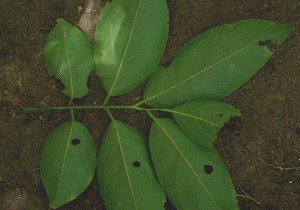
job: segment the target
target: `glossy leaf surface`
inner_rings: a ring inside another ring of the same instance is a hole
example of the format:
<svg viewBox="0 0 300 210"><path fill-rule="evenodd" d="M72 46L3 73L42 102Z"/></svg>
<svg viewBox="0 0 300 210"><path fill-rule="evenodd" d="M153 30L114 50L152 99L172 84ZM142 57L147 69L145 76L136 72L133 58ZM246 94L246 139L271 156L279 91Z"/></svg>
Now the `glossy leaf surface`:
<svg viewBox="0 0 300 210"><path fill-rule="evenodd" d="M167 108L173 108L184 103L197 100L218 100L223 98L231 93L252 77L258 70L264 66L273 53L262 43L267 40L274 42L282 43L294 29L290 24L286 25L264 20L258 20L257 19L240 21L233 24L228 24L217 27L199 35L191 40L177 52L171 65L167 69L159 70L152 75L144 93L144 102L152 107L158 108L162 107Z"/></svg>
<svg viewBox="0 0 300 210"><path fill-rule="evenodd" d="M80 98L84 96L88 93L87 80L94 67L94 62L93 51L90 43L88 39L82 31L66 22L65 20L59 19L57 24L53 30L48 35L44 51L45 55L45 65L48 71L49 75L54 76L62 81L65 87L64 93L71 98Z"/></svg>
<svg viewBox="0 0 300 210"><path fill-rule="evenodd" d="M196 101L194 102L190 102L183 105L177 107L173 109L174 111L172 114L180 128L181 128L188 137L198 144L202 146L211 148L213 146L212 143L216 140L217 136L217 132L223 127L224 123L228 122L232 116L239 116L240 112L232 106L228 104L216 101Z"/></svg>
<svg viewBox="0 0 300 210"><path fill-rule="evenodd" d="M159 180L164 190L171 201L178 210L203 210L201 209L210 210L233 210L238 209L233 186L228 172L224 164L213 149L201 147L197 145L185 136L184 134L171 119L157 119L152 125L150 135L150 145L151 155L155 170Z"/></svg>
<svg viewBox="0 0 300 210"><path fill-rule="evenodd" d="M168 34L168 10L166 0L115 0L106 4L102 11L99 22L97 26L95 38L95 50L94 48L96 69L101 83L110 97L127 93L141 85L157 67L163 54L167 40Z"/></svg>
<svg viewBox="0 0 300 210"><path fill-rule="evenodd" d="M100 148L97 166L97 178L99 185L101 194L107 210L120 209L143 210L164 209L163 205L166 198L157 180L153 170L146 141L142 134L134 128L122 122L113 120L106 132L104 139Z"/></svg>
<svg viewBox="0 0 300 210"><path fill-rule="evenodd" d="M73 122L69 121L60 125L53 130L48 137L48 138L43 147L42 151L40 167L41 176L43 184L50 201L49 207L55 209L68 202L74 199L86 189L93 177L96 165L96 151L93 139L85 126L77 121Z"/></svg>

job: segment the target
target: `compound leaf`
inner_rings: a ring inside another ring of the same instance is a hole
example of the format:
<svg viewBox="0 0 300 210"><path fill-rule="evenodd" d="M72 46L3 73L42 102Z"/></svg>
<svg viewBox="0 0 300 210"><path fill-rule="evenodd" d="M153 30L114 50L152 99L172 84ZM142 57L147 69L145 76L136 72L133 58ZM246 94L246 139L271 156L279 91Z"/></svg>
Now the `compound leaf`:
<svg viewBox="0 0 300 210"><path fill-rule="evenodd" d="M100 149L97 165L97 178L99 185L101 194L104 201L105 205L108 210L119 209L143 210L164 209L165 195L161 189L153 170L149 155L149 153L145 139L141 133L134 128L120 121L113 120L107 130Z"/></svg>
<svg viewBox="0 0 300 210"><path fill-rule="evenodd" d="M71 98L80 98L84 96L88 93L87 80L94 67L94 62L93 51L90 43L88 39L82 31L66 22L65 20L59 19L57 24L48 36L44 50L45 58L45 65L48 71L49 75L54 76L62 81L65 87L64 93Z"/></svg>
<svg viewBox="0 0 300 210"><path fill-rule="evenodd" d="M197 101L193 102L190 102L174 108L172 114L175 120L181 129L190 139L199 144L205 147L211 148L213 143L217 137L217 133L229 119L233 116L239 116L240 112L232 106L228 104L216 101Z"/></svg>
<svg viewBox="0 0 300 210"><path fill-rule="evenodd" d="M166 0L115 0L110 3L107 3L102 11L99 22L97 26L95 38L95 47L94 52L96 69L101 83L110 97L127 93L142 84L157 67L163 54L167 40L168 34L168 10Z"/></svg>
<svg viewBox="0 0 300 210"><path fill-rule="evenodd" d="M213 149L201 147L197 145L186 136L171 119L156 119L151 128L150 137L150 147L151 155L155 170L162 187L171 201L178 210L204 209L209 210L233 210L238 209L237 204L236 195L228 172L223 162L218 156L217 152Z"/></svg>
<svg viewBox="0 0 300 210"><path fill-rule="evenodd" d="M42 149L40 168L41 176L43 184L50 201L49 207L55 209L68 202L74 199L86 189L93 177L96 165L96 151L93 139L85 126L79 122L75 121L68 121L55 128L50 134Z"/></svg>
<svg viewBox="0 0 300 210"><path fill-rule="evenodd" d="M150 78L144 94L144 100L140 103L145 103L156 108L172 108L187 102L199 100L218 100L223 98L231 93L252 77L258 70L264 66L273 53L264 45L264 41L269 41L282 43L294 29L290 23L286 25L264 20L259 20L253 19L240 21L233 24L228 24L217 27L197 36L190 41L176 53L171 66L166 69L156 71Z"/></svg>

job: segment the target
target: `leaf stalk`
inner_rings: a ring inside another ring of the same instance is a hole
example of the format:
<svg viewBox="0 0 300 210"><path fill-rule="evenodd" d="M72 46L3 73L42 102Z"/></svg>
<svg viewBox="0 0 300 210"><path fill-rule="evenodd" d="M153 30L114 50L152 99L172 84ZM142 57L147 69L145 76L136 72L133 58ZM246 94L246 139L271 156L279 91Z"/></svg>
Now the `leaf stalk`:
<svg viewBox="0 0 300 210"><path fill-rule="evenodd" d="M92 105L90 106L54 106L40 107L22 106L21 108L24 112L29 113L37 112L42 111L56 110L58 111L69 110L73 111L74 110L96 109L107 109L105 110L114 109L130 109L140 111L147 111L145 112L152 111L159 111L172 113L176 113L176 111L171 109L164 109L144 108L135 106L106 106L101 105L101 106L96 105Z"/></svg>

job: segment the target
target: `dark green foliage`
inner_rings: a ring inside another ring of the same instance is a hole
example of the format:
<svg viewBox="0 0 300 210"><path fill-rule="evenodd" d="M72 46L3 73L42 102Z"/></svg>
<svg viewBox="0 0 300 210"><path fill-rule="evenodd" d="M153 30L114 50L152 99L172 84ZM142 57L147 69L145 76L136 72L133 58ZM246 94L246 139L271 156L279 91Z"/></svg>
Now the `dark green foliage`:
<svg viewBox="0 0 300 210"><path fill-rule="evenodd" d="M104 7L96 30L94 53L88 40L80 30L60 19L57 25L50 33L45 48L45 63L49 74L58 78L65 86L65 94L71 98L80 98L88 94L87 80L95 64L99 79L108 95L101 106L84 106L48 107L43 109L69 109L73 119L60 125L51 132L43 148L41 163L41 172L42 180L50 201L50 208L56 208L74 199L87 187L93 176L96 165L96 148L88 130L80 123L75 121L74 110L82 108L106 109L111 121L100 147L97 164L97 178L104 203L108 210L117 209L164 209L164 203L167 195L177 209L202 209L213 210L218 209L229 210L238 209L235 191L228 172L213 146L219 130L232 116L239 116L240 112L230 105L218 101L231 93L242 85L266 64L273 53L265 46L261 46L259 42L268 40L273 42L282 43L294 29L290 24L285 25L265 20L245 20L217 27L195 37L178 50L170 66L165 68L159 67L159 62L164 51L168 33L168 8L165 0L113 0ZM116 109L133 109L147 112L153 121L150 136L150 153L146 139L136 129L115 119L109 110ZM145 90L143 100L132 106L105 106L111 96L121 95L129 92L150 78ZM154 116L152 111L162 111L171 113L174 119L159 119ZM44 108L25 107L24 111L36 111ZM145 108L144 103L153 108Z"/></svg>

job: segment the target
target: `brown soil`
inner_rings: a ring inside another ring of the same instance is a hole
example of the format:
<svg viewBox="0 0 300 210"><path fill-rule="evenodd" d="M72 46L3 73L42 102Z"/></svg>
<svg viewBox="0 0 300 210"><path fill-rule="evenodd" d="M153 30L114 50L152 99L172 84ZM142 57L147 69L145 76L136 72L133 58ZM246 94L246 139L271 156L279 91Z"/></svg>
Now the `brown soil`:
<svg viewBox="0 0 300 210"><path fill-rule="evenodd" d="M216 145L230 172L237 192L240 208L244 209L297 210L300 205L300 59L300 2L296 0L283 1L279 0L229 0L225 1L213 0L169 0L170 16L170 38L162 63L169 63L176 50L192 37L215 26L248 18L262 18L285 23L295 23L296 32L281 46L276 51L270 62L246 84L225 100L241 110L242 117L232 120L220 133ZM35 114L25 114L20 109L20 105L65 105L69 101L62 92L63 87L57 80L48 76L43 63L43 49L46 37L55 24L57 18L62 17L74 24L79 19L78 6L84 7L84 1L54 0L43 1L35 0L21 0L17 1L1 0L0 5L0 146L0 210L33 210L48 209L48 201L40 179L39 170L40 150L48 134L55 126L68 119L67 112L47 112ZM76 114L76 119L83 122L90 130L98 146L109 120L104 112L81 112ZM95 179L88 189L77 199L59 209L98 209L104 209ZM129 111L119 111L114 114L120 119L129 123L148 135L151 122L145 114ZM74 103L78 104L100 104L105 94L94 74L89 79L90 92L88 96ZM140 99L142 94L142 87L128 95L112 99L111 104L130 104Z"/></svg>

